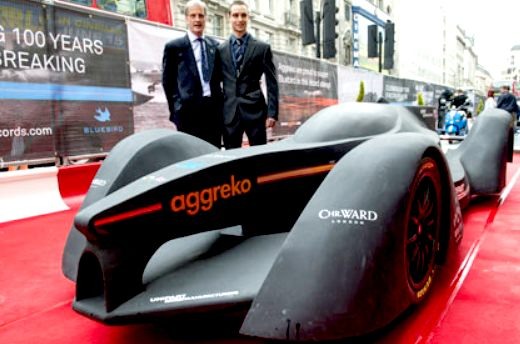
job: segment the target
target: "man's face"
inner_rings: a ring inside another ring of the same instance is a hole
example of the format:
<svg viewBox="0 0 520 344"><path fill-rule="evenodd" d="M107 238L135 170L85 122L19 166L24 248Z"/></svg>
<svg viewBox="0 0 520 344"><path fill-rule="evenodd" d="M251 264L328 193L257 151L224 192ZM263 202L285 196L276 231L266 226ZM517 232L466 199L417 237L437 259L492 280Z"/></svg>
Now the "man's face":
<svg viewBox="0 0 520 344"><path fill-rule="evenodd" d="M230 10L230 20L233 32L238 36L243 35L247 30L247 26L249 19L249 15L247 6L243 5L233 5Z"/></svg>
<svg viewBox="0 0 520 344"><path fill-rule="evenodd" d="M204 9L200 6L195 5L190 8L186 16L186 21L188 25L189 30L194 34L198 36L202 36L205 26L205 18Z"/></svg>

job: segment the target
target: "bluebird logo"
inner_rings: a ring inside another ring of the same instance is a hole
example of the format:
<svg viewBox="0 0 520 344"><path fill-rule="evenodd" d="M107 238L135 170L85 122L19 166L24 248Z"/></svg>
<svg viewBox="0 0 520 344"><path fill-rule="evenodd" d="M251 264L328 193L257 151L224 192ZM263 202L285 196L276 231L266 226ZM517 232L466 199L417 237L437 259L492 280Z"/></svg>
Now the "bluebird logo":
<svg viewBox="0 0 520 344"><path fill-rule="evenodd" d="M124 132L124 127L120 125L99 125L101 126L83 127L83 135L94 135L105 134L120 133ZM105 105L104 110L99 106L96 110L96 115L92 116L99 122L104 123L111 121L111 113Z"/></svg>
<svg viewBox="0 0 520 344"><path fill-rule="evenodd" d="M97 115L94 116L95 119L100 122L106 122L110 121L110 117L111 115L109 110L105 106L104 110L101 110L101 108L97 108L96 111Z"/></svg>

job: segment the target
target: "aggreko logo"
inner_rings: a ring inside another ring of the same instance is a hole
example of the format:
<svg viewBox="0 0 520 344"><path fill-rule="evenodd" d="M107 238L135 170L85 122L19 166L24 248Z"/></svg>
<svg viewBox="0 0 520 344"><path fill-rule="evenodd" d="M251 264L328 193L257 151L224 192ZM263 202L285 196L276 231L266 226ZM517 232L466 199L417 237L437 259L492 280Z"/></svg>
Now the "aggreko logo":
<svg viewBox="0 0 520 344"><path fill-rule="evenodd" d="M208 211L212 208L214 203L221 199L227 199L233 197L242 195L247 193L251 190L252 184L250 180L246 178L241 180L235 180L235 176L231 174L230 182L203 189L199 191L195 191L184 194L174 195L170 203L172 211L177 212L186 211L187 214L192 215L196 215L200 210L204 211Z"/></svg>

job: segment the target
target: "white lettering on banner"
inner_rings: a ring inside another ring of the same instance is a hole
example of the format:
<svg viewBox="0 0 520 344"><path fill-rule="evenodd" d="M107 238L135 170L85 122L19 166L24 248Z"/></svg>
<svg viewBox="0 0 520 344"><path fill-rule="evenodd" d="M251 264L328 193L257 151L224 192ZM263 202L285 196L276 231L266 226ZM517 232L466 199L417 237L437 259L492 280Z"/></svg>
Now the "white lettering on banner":
<svg viewBox="0 0 520 344"><path fill-rule="evenodd" d="M323 220L329 220L333 223L342 224L346 224L363 225L367 222L375 222L378 218L378 213L372 210L356 209L339 209L331 210L327 209L323 209L318 212L318 217Z"/></svg>
<svg viewBox="0 0 520 344"><path fill-rule="evenodd" d="M21 29L16 27L12 29L13 43L25 49L32 48L36 48L43 49L50 45L51 49L56 51L56 55L51 55L47 53L37 53L11 47L11 49L0 50L0 67L4 68L21 69L39 69L57 72L62 72L86 74L86 63L84 58L80 56L62 56L59 51L81 54L102 55L104 51L103 42L100 40L93 40L89 38L84 38L76 37L60 33L47 33L39 30ZM0 25L0 43L5 43L6 39L4 27Z"/></svg>
<svg viewBox="0 0 520 344"><path fill-rule="evenodd" d="M5 138L14 137L38 136L52 136L53 132L51 127L39 127L31 128L19 127L14 128L10 128L8 129L0 128L0 138L5 137Z"/></svg>
<svg viewBox="0 0 520 344"><path fill-rule="evenodd" d="M103 54L103 43L99 40L92 40L88 38L84 38L74 37L60 33L56 34L49 32L48 35L50 41L53 49L65 51L85 53L89 53L99 55ZM29 29L21 30L17 28L12 29L17 45L22 45L27 47L31 47L35 45L40 48L46 47L46 36L44 32L40 31L33 31Z"/></svg>
<svg viewBox="0 0 520 344"><path fill-rule="evenodd" d="M38 69L47 70L55 72L66 72L84 74L86 70L85 65L85 60L81 58L76 58L63 56L49 55L45 54L39 55L23 51L18 51L4 50L0 52L0 67L18 69Z"/></svg>
<svg viewBox="0 0 520 344"><path fill-rule="evenodd" d="M83 135L101 134L120 133L124 132L124 127L122 126L101 126L97 127L83 127Z"/></svg>
<svg viewBox="0 0 520 344"><path fill-rule="evenodd" d="M0 25L0 43L5 43L5 35L3 26Z"/></svg>
<svg viewBox="0 0 520 344"><path fill-rule="evenodd" d="M303 86L316 87L327 89L330 89L332 85L329 79L329 73L325 71L321 71L310 68L305 68L288 65L280 62L278 65L277 69L279 73L278 76L278 82L281 84L299 85Z"/></svg>

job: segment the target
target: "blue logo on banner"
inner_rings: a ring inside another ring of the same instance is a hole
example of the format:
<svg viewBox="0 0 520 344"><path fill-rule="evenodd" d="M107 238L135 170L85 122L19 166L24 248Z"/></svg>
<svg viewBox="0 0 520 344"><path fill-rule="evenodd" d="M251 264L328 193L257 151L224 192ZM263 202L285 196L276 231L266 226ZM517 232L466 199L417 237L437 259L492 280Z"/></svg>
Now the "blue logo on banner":
<svg viewBox="0 0 520 344"><path fill-rule="evenodd" d="M106 122L110 121L110 111L109 111L106 106L102 111L101 108L97 108L96 111L97 115L94 116L95 119L100 122Z"/></svg>
<svg viewBox="0 0 520 344"><path fill-rule="evenodd" d="M107 126L103 126L83 127L83 131L84 135L89 135L118 133L122 133L124 130L123 126L119 125L115 125L111 126L109 125ZM99 122L105 123L111 121L111 114L106 105L103 110L100 106L96 110L96 115L92 116Z"/></svg>

